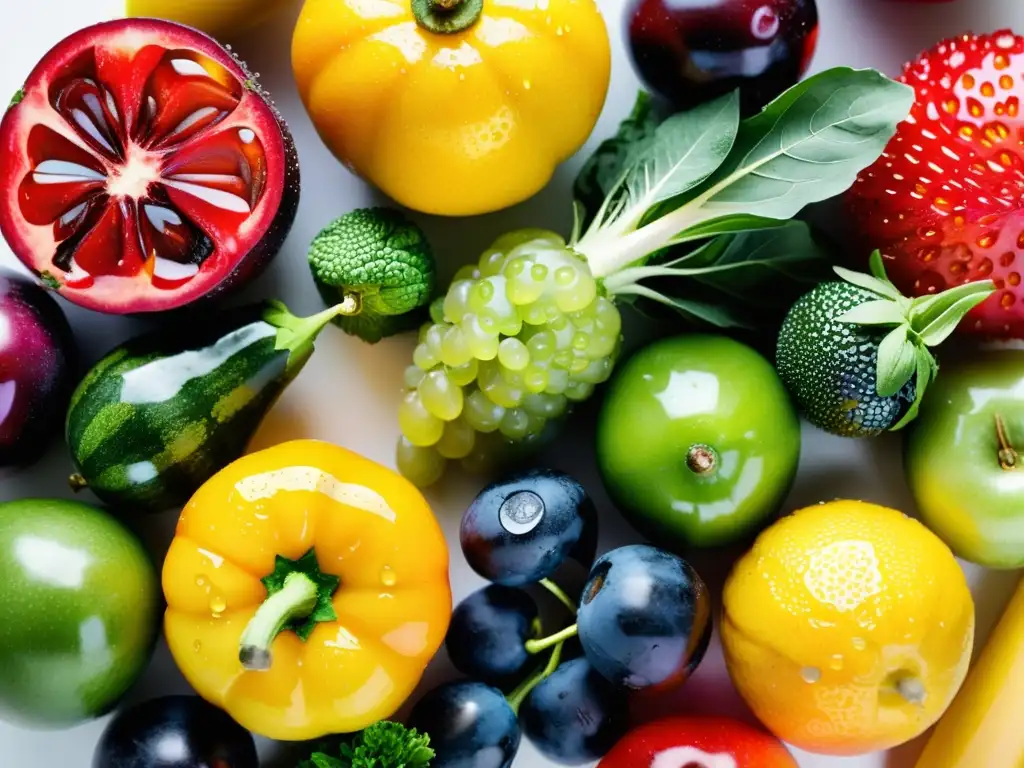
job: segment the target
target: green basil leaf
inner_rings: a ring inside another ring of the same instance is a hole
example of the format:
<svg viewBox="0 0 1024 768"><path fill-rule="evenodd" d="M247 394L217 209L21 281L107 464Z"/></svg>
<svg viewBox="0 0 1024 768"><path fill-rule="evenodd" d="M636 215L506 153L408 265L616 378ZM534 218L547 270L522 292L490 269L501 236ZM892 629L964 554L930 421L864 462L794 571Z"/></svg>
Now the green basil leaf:
<svg viewBox="0 0 1024 768"><path fill-rule="evenodd" d="M840 194L853 183L858 172L876 160L894 134L899 123L906 118L914 100L914 90L875 71L837 67L814 75L785 92L757 115L743 121L729 158L685 200L685 215L680 210L680 232L703 221L724 216L755 212L761 216L788 220L808 204ZM668 212L660 210L653 218Z"/></svg>
<svg viewBox="0 0 1024 768"><path fill-rule="evenodd" d="M623 120L614 136L602 142L584 164L575 181L574 195L582 210L581 227L583 232L601 207L606 197L620 184L630 163L635 160L637 146L652 138L659 121L652 99L648 93L639 91L631 113Z"/></svg>
<svg viewBox="0 0 1024 768"><path fill-rule="evenodd" d="M916 363L916 347L908 338L908 325L902 324L894 329L882 339L878 348L876 389L880 397L889 397L895 395L914 374Z"/></svg>
<svg viewBox="0 0 1024 768"><path fill-rule="evenodd" d="M898 325L906 322L905 316L896 303L888 299L880 299L873 301L867 301L847 311L835 319L840 322L861 325Z"/></svg>
<svg viewBox="0 0 1024 768"><path fill-rule="evenodd" d="M838 266L833 268L834 272L845 281L852 284L879 295L894 300L898 300L902 298L900 293L893 285L867 274L856 272Z"/></svg>

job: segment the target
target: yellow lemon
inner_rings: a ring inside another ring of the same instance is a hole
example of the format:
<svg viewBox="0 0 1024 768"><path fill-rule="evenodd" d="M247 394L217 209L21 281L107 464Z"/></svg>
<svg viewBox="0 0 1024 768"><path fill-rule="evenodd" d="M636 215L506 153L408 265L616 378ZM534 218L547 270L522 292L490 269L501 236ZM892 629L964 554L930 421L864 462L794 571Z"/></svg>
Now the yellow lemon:
<svg viewBox="0 0 1024 768"><path fill-rule="evenodd" d="M892 509L856 501L837 501L797 511L768 528L735 566L725 585L722 637L730 678L753 711L778 737L806 750L825 754L849 755L890 748L918 736L935 722L949 705L967 673L974 635L974 606L963 573L948 547L920 523Z"/></svg>
<svg viewBox="0 0 1024 768"><path fill-rule="evenodd" d="M201 30L215 37L231 35L257 25L291 0L126 0L126 17L155 17L179 22Z"/></svg>

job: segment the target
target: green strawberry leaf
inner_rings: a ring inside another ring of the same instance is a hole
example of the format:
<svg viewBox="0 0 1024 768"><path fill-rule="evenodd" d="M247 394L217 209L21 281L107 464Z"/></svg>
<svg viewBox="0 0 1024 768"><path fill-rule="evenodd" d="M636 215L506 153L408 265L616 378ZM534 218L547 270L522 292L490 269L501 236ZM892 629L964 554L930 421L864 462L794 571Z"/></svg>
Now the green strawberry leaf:
<svg viewBox="0 0 1024 768"><path fill-rule="evenodd" d="M889 431L898 431L914 420L917 416L928 386L937 373L937 364L932 354L926 347L917 346L915 350L915 367L916 375L915 390L916 388L915 399L900 421L891 427Z"/></svg>
<svg viewBox="0 0 1024 768"><path fill-rule="evenodd" d="M995 285L991 280L966 283L931 296L914 299L910 309L910 324L923 340L926 336L931 340L924 342L929 346L937 345L948 337L967 313L994 293Z"/></svg>
<svg viewBox="0 0 1024 768"><path fill-rule="evenodd" d="M888 299L880 299L865 302L847 311L835 319L839 322L848 323L859 325L898 325L906 323L906 318L896 303Z"/></svg>
<svg viewBox="0 0 1024 768"><path fill-rule="evenodd" d="M883 260L880 250L874 250L869 258L869 269L871 274L878 279L888 283L892 283L888 279Z"/></svg>
<svg viewBox="0 0 1024 768"><path fill-rule="evenodd" d="M859 287L895 301L903 298L898 290L891 284L870 275L850 270L837 266L832 268L835 273L845 281Z"/></svg>
<svg viewBox="0 0 1024 768"><path fill-rule="evenodd" d="M883 338L879 345L877 363L876 390L881 397L890 397L898 393L914 374L916 363L916 345L908 339L909 326L904 323L895 328Z"/></svg>

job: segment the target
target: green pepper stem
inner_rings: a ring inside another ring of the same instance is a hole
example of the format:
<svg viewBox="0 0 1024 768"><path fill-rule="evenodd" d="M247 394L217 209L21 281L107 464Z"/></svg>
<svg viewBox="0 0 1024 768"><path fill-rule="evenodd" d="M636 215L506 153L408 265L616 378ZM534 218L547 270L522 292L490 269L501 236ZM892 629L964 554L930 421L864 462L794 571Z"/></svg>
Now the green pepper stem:
<svg viewBox="0 0 1024 768"><path fill-rule="evenodd" d="M564 591L555 583L549 579L540 579L539 585L545 589L551 594L575 616L577 612L576 606Z"/></svg>
<svg viewBox="0 0 1024 768"><path fill-rule="evenodd" d="M483 0L411 0L411 7L412 13L417 23L426 30L439 34L454 34L467 29L477 22L483 10Z"/></svg>
<svg viewBox="0 0 1024 768"><path fill-rule="evenodd" d="M533 654L539 653L551 647L559 644L578 635L578 625L574 624L553 635L544 638L527 640L524 645L528 653Z"/></svg>
<svg viewBox="0 0 1024 768"><path fill-rule="evenodd" d="M524 681L505 698L514 713L518 714L521 704L537 685L552 674L560 664L564 641L556 643L547 663L544 667L538 670Z"/></svg>
<svg viewBox="0 0 1024 768"><path fill-rule="evenodd" d="M270 668L272 661L270 648L273 641L291 620L308 616L317 605L318 591L316 583L302 572L292 572L285 579L282 589L267 598L247 625L240 638L239 660L247 670L262 671Z"/></svg>

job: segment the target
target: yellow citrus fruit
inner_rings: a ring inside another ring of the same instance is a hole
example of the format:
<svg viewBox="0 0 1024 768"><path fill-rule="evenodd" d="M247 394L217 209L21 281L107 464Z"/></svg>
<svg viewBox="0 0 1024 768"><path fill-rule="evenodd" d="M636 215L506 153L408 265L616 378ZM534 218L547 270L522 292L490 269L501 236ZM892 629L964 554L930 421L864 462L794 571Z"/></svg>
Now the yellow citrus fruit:
<svg viewBox="0 0 1024 768"><path fill-rule="evenodd" d="M952 701L967 672L974 637L974 606L964 575L948 547L920 523L892 509L856 501L837 501L801 510L767 528L735 566L725 585L722 637L729 674L741 695L761 721L782 739L808 751L848 756L892 747L918 736L937 720Z"/></svg>
<svg viewBox="0 0 1024 768"><path fill-rule="evenodd" d="M260 23L289 0L126 0L126 17L155 17L179 22L201 30L215 37L232 35Z"/></svg>

